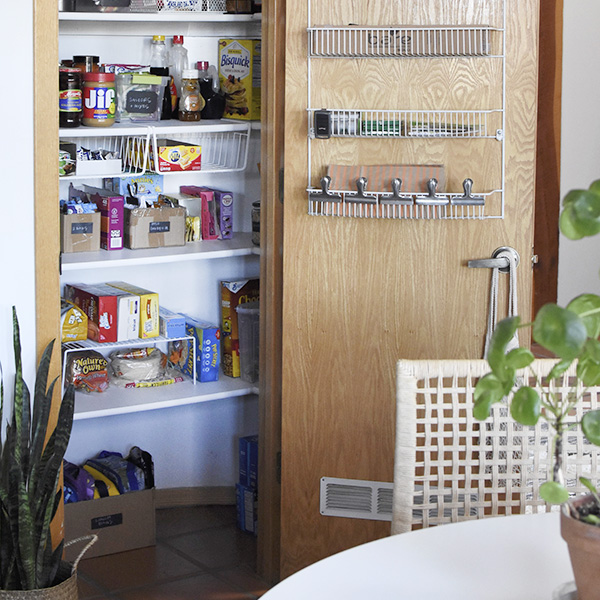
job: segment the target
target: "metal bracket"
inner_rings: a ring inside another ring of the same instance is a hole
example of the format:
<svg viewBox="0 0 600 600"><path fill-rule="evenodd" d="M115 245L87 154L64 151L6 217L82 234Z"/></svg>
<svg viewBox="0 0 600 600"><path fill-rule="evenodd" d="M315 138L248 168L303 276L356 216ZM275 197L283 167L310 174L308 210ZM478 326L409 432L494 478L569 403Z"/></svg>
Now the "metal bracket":
<svg viewBox="0 0 600 600"><path fill-rule="evenodd" d="M320 179L322 191L310 191L309 196L310 200L315 201L330 202L334 202L338 203L342 201L342 197L329 191L329 189L331 182L331 177L327 175Z"/></svg>
<svg viewBox="0 0 600 600"><path fill-rule="evenodd" d="M402 195L401 192L402 180L398 178L394 178L392 181L392 188L393 192L391 196L386 194L380 197L380 205L414 205L414 201L411 195Z"/></svg>
<svg viewBox="0 0 600 600"><path fill-rule="evenodd" d="M438 196L437 193L438 179L432 178L427 182L428 194L425 196L417 196L414 202L418 205L434 206L447 205L449 204L449 199L443 196Z"/></svg>
<svg viewBox="0 0 600 600"><path fill-rule="evenodd" d="M355 194L345 196L345 201L348 203L354 203L377 204L377 197L373 195L365 193L367 182L367 178L361 177L356 180L357 193Z"/></svg>
<svg viewBox="0 0 600 600"><path fill-rule="evenodd" d="M508 273L510 264L509 259L509 255L516 259L516 266L518 266L520 261L520 254L512 247L503 246L496 249L492 254L492 258L484 259L476 259L468 261L468 268L498 268L501 273Z"/></svg>

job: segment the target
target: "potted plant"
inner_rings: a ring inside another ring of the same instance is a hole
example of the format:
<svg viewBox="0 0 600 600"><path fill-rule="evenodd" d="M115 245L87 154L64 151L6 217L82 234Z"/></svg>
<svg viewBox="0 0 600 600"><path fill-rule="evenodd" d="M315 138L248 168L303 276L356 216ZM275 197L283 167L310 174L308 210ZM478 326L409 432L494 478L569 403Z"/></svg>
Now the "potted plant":
<svg viewBox="0 0 600 600"><path fill-rule="evenodd" d="M39 363L31 404L29 390L23 379L19 327L15 308L13 306L13 337L15 361L15 377L13 397L9 407L5 429L0 439L0 591L0 598L77 598L77 581L71 565L62 560L64 540L57 542L51 538L50 524L62 500L62 489L59 485L62 462L68 444L73 422L74 394L72 386L68 387L61 402L56 425L50 430L52 398L56 380L47 385L53 342L46 347ZM0 379L0 420L4 420L4 383ZM13 590L36 590L27 592Z"/></svg>
<svg viewBox="0 0 600 600"><path fill-rule="evenodd" d="M561 532L568 544L578 592L578 600L591 600L599 595L600 583L597 566L600 559L600 499L590 481L582 478L582 482L592 492L584 498L571 499L562 481L562 440L571 425L566 423L567 417L582 400L586 388L600 385L600 295L583 294L573 299L565 308L552 303L544 305L538 312L533 323L522 324L518 315L501 321L493 334L487 358L491 371L477 382L475 391L474 416L481 421L489 417L491 405L511 395L510 406L511 417L523 425L534 426L540 418L546 420L554 431L552 473L548 481L540 486L540 495L547 503L564 505L561 515ZM569 238L574 240L600 233L600 179L585 190L573 190L565 196L559 222L561 231ZM528 349L519 347L506 351L519 327L530 327L534 341L557 357L557 361L544 381L538 381L535 388L523 384L518 377L518 370L527 368L535 359ZM578 423L588 441L600 447L600 410L589 410ZM552 382L576 363L576 374L566 394L555 393ZM590 584L582 578L592 574L596 580Z"/></svg>

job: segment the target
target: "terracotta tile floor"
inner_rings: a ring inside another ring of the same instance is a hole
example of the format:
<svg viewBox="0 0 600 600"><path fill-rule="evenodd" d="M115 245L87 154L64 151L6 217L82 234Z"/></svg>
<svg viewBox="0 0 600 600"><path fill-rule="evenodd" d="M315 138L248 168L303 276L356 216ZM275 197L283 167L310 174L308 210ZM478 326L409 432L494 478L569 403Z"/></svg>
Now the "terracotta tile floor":
<svg viewBox="0 0 600 600"><path fill-rule="evenodd" d="M237 529L235 522L235 506L199 506L156 510L156 546L81 561L78 570L80 600L104 599L131 600L247 600L259 597L270 587L255 574L256 552L256 538Z"/></svg>

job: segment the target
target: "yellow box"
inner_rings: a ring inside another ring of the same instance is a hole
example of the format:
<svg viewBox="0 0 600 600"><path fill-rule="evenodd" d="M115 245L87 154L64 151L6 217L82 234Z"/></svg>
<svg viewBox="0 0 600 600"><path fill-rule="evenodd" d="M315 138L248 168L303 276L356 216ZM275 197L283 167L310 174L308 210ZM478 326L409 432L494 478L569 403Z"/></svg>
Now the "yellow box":
<svg viewBox="0 0 600 600"><path fill-rule="evenodd" d="M261 40L243 39L219 39L219 75L221 90L225 94L226 102L224 117L245 120L259 120L261 111Z"/></svg>
<svg viewBox="0 0 600 600"><path fill-rule="evenodd" d="M153 292L122 281L107 282L107 284L118 289L134 294L140 297L139 323L140 321L139 337L143 339L155 337L159 336L159 298L158 293Z"/></svg>

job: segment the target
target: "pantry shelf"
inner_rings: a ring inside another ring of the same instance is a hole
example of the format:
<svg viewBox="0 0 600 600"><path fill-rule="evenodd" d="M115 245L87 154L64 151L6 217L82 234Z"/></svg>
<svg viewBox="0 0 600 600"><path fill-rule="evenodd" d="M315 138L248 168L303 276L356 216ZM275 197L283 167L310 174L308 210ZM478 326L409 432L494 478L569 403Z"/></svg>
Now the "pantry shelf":
<svg viewBox="0 0 600 600"><path fill-rule="evenodd" d="M115 268L146 265L155 265L161 263L180 263L184 261L195 261L254 255L259 254L260 249L251 242L252 233L242 232L236 232L230 240L203 241L188 243L184 246L176 247L132 250L128 249L109 251L102 250L95 252L68 253L61 255L61 264L62 272L104 268Z"/></svg>
<svg viewBox="0 0 600 600"><path fill-rule="evenodd" d="M230 378L221 374L218 382L194 383L188 379L171 385L152 388L126 389L110 387L104 393L88 394L77 392L75 399L75 420L89 419L169 408L236 397L246 396L259 393L257 387L238 378Z"/></svg>

